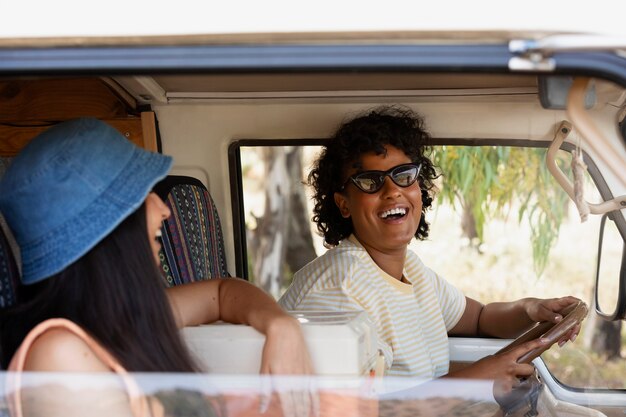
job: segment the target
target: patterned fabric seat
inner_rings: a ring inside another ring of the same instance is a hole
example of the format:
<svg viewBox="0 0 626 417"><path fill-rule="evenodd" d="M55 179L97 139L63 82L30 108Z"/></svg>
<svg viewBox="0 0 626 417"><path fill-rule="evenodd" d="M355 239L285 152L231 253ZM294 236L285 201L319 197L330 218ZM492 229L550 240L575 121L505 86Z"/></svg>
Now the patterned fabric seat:
<svg viewBox="0 0 626 417"><path fill-rule="evenodd" d="M9 229L1 213L0 215L0 309L12 305L16 302L15 292L19 279L19 270L16 261L17 252L15 252L10 243L4 231ZM12 158L0 156L0 176L1 178L11 162Z"/></svg>
<svg viewBox="0 0 626 417"><path fill-rule="evenodd" d="M159 254L165 285L169 287L199 280L228 276L222 230L217 210L207 189L200 181L192 177L180 176L169 176L155 186L154 190L166 203L171 210L172 214L170 218L164 221L163 234L161 240L162 248Z"/></svg>
<svg viewBox="0 0 626 417"><path fill-rule="evenodd" d="M19 278L19 273L12 249L6 236L5 235L1 223L0 226L0 309L13 305L16 301L15 292Z"/></svg>

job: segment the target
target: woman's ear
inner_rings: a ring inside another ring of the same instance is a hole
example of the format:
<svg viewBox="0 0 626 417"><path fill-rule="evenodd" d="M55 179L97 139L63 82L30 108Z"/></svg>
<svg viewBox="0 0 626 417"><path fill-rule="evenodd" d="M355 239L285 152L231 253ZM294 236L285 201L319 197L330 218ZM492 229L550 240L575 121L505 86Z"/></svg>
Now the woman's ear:
<svg viewBox="0 0 626 417"><path fill-rule="evenodd" d="M339 209L341 214L343 218L349 218L350 216L350 211L348 205L348 203L345 197L342 193L336 192L335 191L334 196L335 203Z"/></svg>

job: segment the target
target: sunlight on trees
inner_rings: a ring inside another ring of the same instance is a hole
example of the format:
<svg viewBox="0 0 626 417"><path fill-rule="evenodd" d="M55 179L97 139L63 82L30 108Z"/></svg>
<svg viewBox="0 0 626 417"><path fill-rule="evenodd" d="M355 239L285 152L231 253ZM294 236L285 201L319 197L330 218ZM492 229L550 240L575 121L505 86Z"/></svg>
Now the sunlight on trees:
<svg viewBox="0 0 626 417"><path fill-rule="evenodd" d="M568 196L552 178L544 162L546 149L530 148L485 146L479 147L455 146L440 146L433 151L432 158L441 171L441 188L438 194L438 203L447 202L461 212L463 233L477 249L483 241L485 223L490 219L507 217L513 207L517 207L518 222L528 221L531 231L531 241L535 274L539 277L545 269L550 251L558 236L560 226L567 213ZM564 151L557 162L563 168L568 165Z"/></svg>

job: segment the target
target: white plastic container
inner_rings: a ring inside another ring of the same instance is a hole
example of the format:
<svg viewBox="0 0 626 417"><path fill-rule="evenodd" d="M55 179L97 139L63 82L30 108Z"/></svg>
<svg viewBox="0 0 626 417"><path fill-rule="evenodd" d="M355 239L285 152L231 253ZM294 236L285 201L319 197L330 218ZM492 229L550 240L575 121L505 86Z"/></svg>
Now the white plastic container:
<svg viewBox="0 0 626 417"><path fill-rule="evenodd" d="M374 327L364 312L331 312L309 311L307 312L291 312L301 323L316 373L320 375L330 375L357 376L370 374L376 365L378 354ZM221 323L183 328L182 335L191 351L208 372L227 374L252 374L259 373L264 336L250 326Z"/></svg>

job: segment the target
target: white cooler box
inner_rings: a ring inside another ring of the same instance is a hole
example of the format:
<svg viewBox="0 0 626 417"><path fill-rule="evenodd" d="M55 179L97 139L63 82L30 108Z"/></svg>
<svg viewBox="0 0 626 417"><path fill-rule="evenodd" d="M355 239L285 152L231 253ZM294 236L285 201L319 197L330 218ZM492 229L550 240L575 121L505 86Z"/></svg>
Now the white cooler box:
<svg viewBox="0 0 626 417"><path fill-rule="evenodd" d="M329 375L358 376L370 374L377 366L378 354L375 329L364 312L331 312L309 311L307 312L291 312L301 323L316 373L320 375ZM208 372L222 374L254 374L259 372L264 341L264 336L250 326L230 324L220 322L214 324L182 328L182 335L191 351Z"/></svg>

